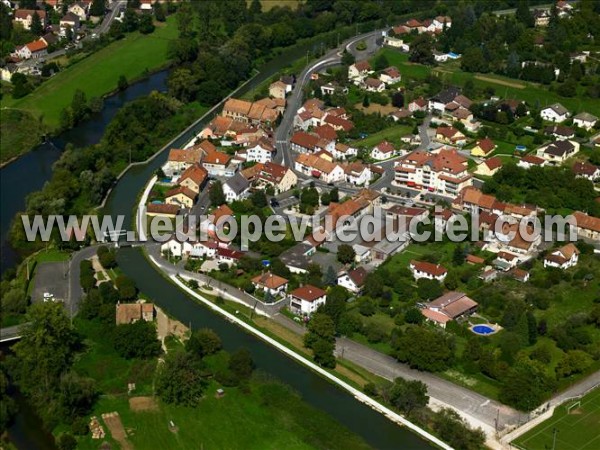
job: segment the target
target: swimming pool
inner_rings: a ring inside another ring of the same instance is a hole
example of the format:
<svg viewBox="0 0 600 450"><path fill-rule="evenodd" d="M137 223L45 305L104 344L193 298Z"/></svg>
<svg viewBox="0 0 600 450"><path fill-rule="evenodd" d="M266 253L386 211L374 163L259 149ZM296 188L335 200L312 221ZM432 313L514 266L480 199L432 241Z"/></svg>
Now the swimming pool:
<svg viewBox="0 0 600 450"><path fill-rule="evenodd" d="M522 145L518 145L515 147L517 151L524 152L527 148L526 146Z"/></svg>
<svg viewBox="0 0 600 450"><path fill-rule="evenodd" d="M476 334L483 335L487 335L492 334L496 331L492 326L483 324L484 325L476 325L471 328L472 331Z"/></svg>

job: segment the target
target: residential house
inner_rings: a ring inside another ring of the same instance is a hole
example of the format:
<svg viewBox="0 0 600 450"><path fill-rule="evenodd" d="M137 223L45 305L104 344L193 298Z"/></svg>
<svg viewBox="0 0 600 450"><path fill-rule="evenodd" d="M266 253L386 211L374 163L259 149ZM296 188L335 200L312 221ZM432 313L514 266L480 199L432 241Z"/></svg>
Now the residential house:
<svg viewBox="0 0 600 450"><path fill-rule="evenodd" d="M188 168L196 164L200 163L202 155L202 148L199 146L194 146L187 149L170 149L167 161L162 168L163 172L168 176L173 176L174 174L178 174L184 171ZM210 142L206 141L211 145Z"/></svg>
<svg viewBox="0 0 600 450"><path fill-rule="evenodd" d="M576 222L576 230L578 235L585 238L596 241L600 241L600 218L594 217L584 213L580 211L576 211L573 215Z"/></svg>
<svg viewBox="0 0 600 450"><path fill-rule="evenodd" d="M48 46L44 40L40 39L39 40L33 41L21 46L17 47L13 55L21 59L27 60L28 59L36 59L41 58L47 55L47 50Z"/></svg>
<svg viewBox="0 0 600 450"><path fill-rule="evenodd" d="M498 273L496 270L492 269L487 269L489 270L484 270L478 277L478 278L487 283L493 281L497 278Z"/></svg>
<svg viewBox="0 0 600 450"><path fill-rule="evenodd" d="M570 243L553 251L544 257L544 268L551 267L558 268L564 270L574 266L578 264L579 251L573 243Z"/></svg>
<svg viewBox="0 0 600 450"><path fill-rule="evenodd" d="M69 28L74 33L78 33L80 26L80 18L75 13L69 12L61 18L59 23L60 29L60 35L64 37L67 35L67 29Z"/></svg>
<svg viewBox="0 0 600 450"><path fill-rule="evenodd" d="M561 123L566 120L569 116L569 112L564 106L559 103L554 104L544 108L539 112L543 120L549 121L557 123Z"/></svg>
<svg viewBox="0 0 600 450"><path fill-rule="evenodd" d="M452 291L443 295L437 299L427 304L425 309L420 310L427 319L444 327L447 322L451 320L455 320L461 317L473 314L478 309L478 303L471 299L465 294L461 292ZM439 313L445 318L437 315L430 312Z"/></svg>
<svg viewBox="0 0 600 450"><path fill-rule="evenodd" d="M587 162L578 161L574 165L572 169L575 174L577 178L584 178L589 180L593 182L600 180L600 167L594 165Z"/></svg>
<svg viewBox="0 0 600 450"><path fill-rule="evenodd" d="M476 174L484 176L492 176L499 171L503 164L500 157L496 156L488 159L479 164L475 172Z"/></svg>
<svg viewBox="0 0 600 450"><path fill-rule="evenodd" d="M333 81L334 82L329 82L325 84L320 87L321 93L324 96L328 95L330 96L336 94L334 93L339 93L345 95L348 93L348 89L349 88L340 86L337 82Z"/></svg>
<svg viewBox="0 0 600 450"><path fill-rule="evenodd" d="M423 112L427 110L428 102L422 97L418 97L420 98L415 99L409 103L408 107L409 111L413 113L417 111L423 111Z"/></svg>
<svg viewBox="0 0 600 450"><path fill-rule="evenodd" d="M295 170L322 180L327 183L333 183L345 180L345 173L343 167L338 164L316 155L306 154L300 154L295 161Z"/></svg>
<svg viewBox="0 0 600 450"><path fill-rule="evenodd" d="M318 135L309 133L302 131L298 131L293 134L290 140L290 146L291 150L302 154L309 153L314 153L319 149L318 145L320 139Z"/></svg>
<svg viewBox="0 0 600 450"><path fill-rule="evenodd" d="M370 74L373 72L373 71L368 61L364 60L365 61L358 61L351 65L348 69L348 78L352 81L356 82L360 82Z"/></svg>
<svg viewBox="0 0 600 450"><path fill-rule="evenodd" d="M328 112L324 117L323 122L330 125L337 131L341 131L348 132L354 128L354 123L351 121L342 117L334 115Z"/></svg>
<svg viewBox="0 0 600 450"><path fill-rule="evenodd" d="M397 67L392 66L383 70L379 77L380 80L387 85L392 85L397 83L401 81L401 75Z"/></svg>
<svg viewBox="0 0 600 450"><path fill-rule="evenodd" d="M396 122L402 119L404 119L412 116L412 112L410 110L403 108L401 108L397 110L390 113L389 116Z"/></svg>
<svg viewBox="0 0 600 450"><path fill-rule="evenodd" d="M283 252L279 256L280 261L289 269L291 273L303 274L308 272L309 258L315 251L315 247L311 244L305 242L301 242Z"/></svg>
<svg viewBox="0 0 600 450"><path fill-rule="evenodd" d="M290 308L295 314L310 315L313 313L322 305L326 304L326 292L320 288L310 285L305 285L296 289L289 293Z"/></svg>
<svg viewBox="0 0 600 450"><path fill-rule="evenodd" d="M151 303L142 302L138 303L122 303L118 302L116 306L116 312L115 317L117 325L128 324L134 323L141 320L148 322L153 322L155 313L154 305Z"/></svg>
<svg viewBox="0 0 600 450"><path fill-rule="evenodd" d="M87 4L83 2L77 2L68 7L68 12L74 14L79 17L80 20L83 21L87 20L88 16L89 10L88 4Z"/></svg>
<svg viewBox="0 0 600 450"><path fill-rule="evenodd" d="M485 138L477 141L476 146L471 149L471 155L478 157L486 157L490 155L498 146L489 138Z"/></svg>
<svg viewBox="0 0 600 450"><path fill-rule="evenodd" d="M357 267L357 268L342 272L338 276L337 280L337 284L345 288L349 291L355 294L359 294L361 292L364 285L367 274L367 271L362 267Z"/></svg>
<svg viewBox="0 0 600 450"><path fill-rule="evenodd" d="M226 264L230 266L237 264L240 259L244 256L244 253L233 249L218 247L216 255L216 259L219 264Z"/></svg>
<svg viewBox="0 0 600 450"><path fill-rule="evenodd" d="M337 131L329 124L323 124L325 125L320 125L314 128L313 133L317 135L320 139L324 139L330 141L336 141L338 137Z"/></svg>
<svg viewBox="0 0 600 450"><path fill-rule="evenodd" d="M286 88L286 93L291 93L293 89L294 83L295 85L295 76L293 75L284 75L280 77L280 81L285 84Z"/></svg>
<svg viewBox="0 0 600 450"><path fill-rule="evenodd" d="M533 167L542 167L547 165L547 161L543 158L538 157L530 154L525 156L521 158L517 164L517 166L526 169Z"/></svg>
<svg viewBox="0 0 600 450"><path fill-rule="evenodd" d="M278 79L277 81L273 82L269 87L269 96L275 98L281 99L285 99L286 98L287 90L287 85Z"/></svg>
<svg viewBox="0 0 600 450"><path fill-rule="evenodd" d="M558 140L539 148L536 153L537 156L546 160L551 164L558 164L562 163L567 159L578 153L580 146L579 142L566 140Z"/></svg>
<svg viewBox="0 0 600 450"><path fill-rule="evenodd" d="M248 194L250 185L247 179L239 173L237 173L228 179L223 185L223 192L225 195L227 203L244 199Z"/></svg>
<svg viewBox="0 0 600 450"><path fill-rule="evenodd" d="M54 45L54 44L58 43L58 38L53 33L49 32L49 33L44 34L40 39L44 41L47 45L48 46Z"/></svg>
<svg viewBox="0 0 600 450"><path fill-rule="evenodd" d="M439 153L435 154L419 150L410 153L397 162L395 169L395 184L421 190L425 190L449 196L455 196L465 188L472 185L472 177L468 172L467 159L454 150L443 149Z"/></svg>
<svg viewBox="0 0 600 450"><path fill-rule="evenodd" d="M369 92L383 92L385 89L385 83L379 79L374 78L370 77L368 77L364 80L363 85L364 89L368 91Z"/></svg>
<svg viewBox="0 0 600 450"><path fill-rule="evenodd" d="M460 131L453 127L443 126L437 128L435 137L438 141L449 144L461 146L466 144L466 136Z"/></svg>
<svg viewBox="0 0 600 450"><path fill-rule="evenodd" d="M455 100L456 97L460 94L460 90L453 86L439 93L431 98L428 103L428 109L433 112L436 112L442 115L445 111L447 103L448 104Z"/></svg>
<svg viewBox="0 0 600 450"><path fill-rule="evenodd" d="M429 216L429 212L427 209L415 207L407 207L399 205L393 205L386 209L385 212L386 219L390 221L394 221L405 228L409 229L412 221L415 219L416 223L424 221Z"/></svg>
<svg viewBox="0 0 600 450"><path fill-rule="evenodd" d="M275 297L280 295L284 295L287 289L288 285L288 280L284 278L274 274L270 272L266 272L253 278L251 281L255 288L263 290L265 293L268 292Z"/></svg>
<svg viewBox="0 0 600 450"><path fill-rule="evenodd" d="M581 113L576 115L573 119L573 125L577 127L586 129L588 131L594 127L598 121L598 117L595 116L586 112Z"/></svg>
<svg viewBox="0 0 600 450"><path fill-rule="evenodd" d="M493 262L494 266L500 270L505 271L505 272L516 267L519 262L519 258L517 255L504 251L499 251L497 256Z"/></svg>
<svg viewBox="0 0 600 450"><path fill-rule="evenodd" d="M187 168L181 175L178 180L179 185L189 189L197 194L201 191L205 184L208 178L208 172L200 164L196 163L195 164Z"/></svg>
<svg viewBox="0 0 600 450"><path fill-rule="evenodd" d="M342 160L349 159L349 158L357 156L358 149L342 143L341 142L337 142L334 147L332 154L335 159Z"/></svg>
<svg viewBox="0 0 600 450"><path fill-rule="evenodd" d="M244 154L246 162L256 162L264 164L264 163L271 162L274 154L276 150L275 146L266 138L262 138L256 141L255 141L248 146L245 150Z"/></svg>
<svg viewBox="0 0 600 450"><path fill-rule="evenodd" d="M279 104L276 100L268 99L259 100L254 103L239 99L229 98L225 103L223 107L222 116L227 117L239 122L257 124L271 124L275 122L285 106Z"/></svg>
<svg viewBox="0 0 600 450"><path fill-rule="evenodd" d="M548 11L547 10L539 9L534 9L532 13L534 19L534 23L535 27L544 27L548 25L550 20L550 15Z"/></svg>
<svg viewBox="0 0 600 450"><path fill-rule="evenodd" d="M472 254L467 254L466 257L466 263L470 265L480 265L485 264L485 259Z"/></svg>
<svg viewBox="0 0 600 450"><path fill-rule="evenodd" d="M233 177L237 170L237 166L233 162L231 156L225 153L215 150L210 149L207 151L203 151L202 154L201 163L211 177Z"/></svg>
<svg viewBox="0 0 600 450"><path fill-rule="evenodd" d="M345 176L346 181L356 186L364 185L368 185L372 177L372 173L369 166L363 164L357 161L351 163L345 164L344 168Z"/></svg>
<svg viewBox="0 0 600 450"><path fill-rule="evenodd" d="M177 205L181 208L191 208L193 205L197 196L197 193L191 189L184 186L179 186L166 192L165 197L165 204Z"/></svg>
<svg viewBox="0 0 600 450"><path fill-rule="evenodd" d="M146 207L146 212L147 216L153 217L157 216L169 218L175 218L180 209L179 205L162 203L158 204L154 203L148 203Z"/></svg>
<svg viewBox="0 0 600 450"><path fill-rule="evenodd" d="M396 156L397 152L393 144L387 141L383 141L377 145L372 149L371 153L371 157L376 160L385 160Z"/></svg>
<svg viewBox="0 0 600 450"><path fill-rule="evenodd" d="M18 72L18 66L12 63L8 63L6 64L0 68L0 78L3 80L1 81L10 82L13 74Z"/></svg>
<svg viewBox="0 0 600 450"><path fill-rule="evenodd" d="M438 264L434 264L429 262L423 261L412 260L409 265L409 268L411 271L415 280L418 280L422 278L443 282L446 277L448 272L446 268Z"/></svg>
<svg viewBox="0 0 600 450"><path fill-rule="evenodd" d="M46 11L42 10L17 9L14 13L14 22L21 24L25 30L30 30L34 14L37 14L41 22L44 29L47 27L48 21Z"/></svg>
<svg viewBox="0 0 600 450"><path fill-rule="evenodd" d="M443 232L448 229L448 224L453 223L457 216L452 210L446 208L439 212L435 212L434 217L434 225L435 229Z"/></svg>
<svg viewBox="0 0 600 450"><path fill-rule="evenodd" d="M264 163L266 164L259 163L249 168L242 170L241 174L256 188L263 188L270 186L273 188L275 195L292 189L297 183L297 176L290 168L270 162Z"/></svg>
<svg viewBox="0 0 600 450"><path fill-rule="evenodd" d="M569 127L558 125L552 125L554 126L549 126L544 129L544 134L547 136L551 136L557 139L562 140L571 139L575 137L575 130Z"/></svg>
<svg viewBox="0 0 600 450"><path fill-rule="evenodd" d="M530 276L529 272L526 271L522 269L516 268L515 268L510 271L509 270L509 275L514 279L520 282L525 283L529 281Z"/></svg>

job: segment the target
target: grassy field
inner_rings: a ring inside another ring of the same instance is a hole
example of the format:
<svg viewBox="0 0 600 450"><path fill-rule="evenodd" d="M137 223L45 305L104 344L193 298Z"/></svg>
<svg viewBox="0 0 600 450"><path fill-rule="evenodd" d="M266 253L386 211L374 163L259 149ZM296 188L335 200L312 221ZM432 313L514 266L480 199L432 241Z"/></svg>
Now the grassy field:
<svg viewBox="0 0 600 450"><path fill-rule="evenodd" d="M191 448L304 449L336 448L363 449L370 448L362 439L324 413L303 402L300 396L285 385L261 373L256 373L249 385L249 389L225 388L225 397L216 398L216 389L223 387L212 380L200 404L194 408L166 404L153 396L153 383L156 360L125 360L119 356L104 335L106 328L96 321L76 320L77 331L83 335L86 348L76 361L74 368L79 374L94 378L102 394L91 415L97 416L107 432L106 441L115 446L120 445L112 439L101 414L117 411L126 432L126 439L133 448L143 449L150 448L187 449ZM206 365L213 370L227 366L228 355L224 352L205 358ZM150 411L141 411L131 408L129 398L143 396L155 407ZM100 443L89 435L79 439L78 449L97 449ZM169 352L181 351L182 347L179 341L167 340ZM126 385L131 382L136 384L135 391L128 396ZM66 429L62 425L54 431L58 433ZM175 429L168 427L171 421L175 424Z"/></svg>
<svg viewBox="0 0 600 450"><path fill-rule="evenodd" d="M0 141L0 162L3 164L23 153L23 149L28 150L41 142L45 127L29 112L11 109L2 109L0 112L0 135L2 138Z"/></svg>
<svg viewBox="0 0 600 450"><path fill-rule="evenodd" d="M600 447L600 435L598 425L600 421L600 389L596 389L585 396L581 400L581 405L567 412L567 408L574 405L575 401L568 401L554 411L553 416L522 436L512 443L517 448L528 450L543 450L553 448L564 450L592 450ZM556 437L556 446L552 444Z"/></svg>
<svg viewBox="0 0 600 450"><path fill-rule="evenodd" d="M370 135L363 139L356 140L350 143L354 146L370 148L385 140L390 142L399 148L401 141L401 137L411 133L413 127L405 125L395 125Z"/></svg>
<svg viewBox="0 0 600 450"><path fill-rule="evenodd" d="M70 104L74 92L78 89L84 90L88 98L101 96L116 89L119 76L124 75L129 81L138 78L148 71L154 70L166 64L167 60L167 49L169 41L175 39L177 35L175 18L171 16L165 24L157 26L155 32L149 35L134 33L128 35L123 39L113 43L61 72L43 84L32 93L20 99L4 98L1 103L2 107L16 108L28 111L38 117L43 115L45 121L52 129L58 125L61 110Z"/></svg>
<svg viewBox="0 0 600 450"><path fill-rule="evenodd" d="M546 88L536 84L492 74L476 74L460 71L460 62L449 63L433 69L429 67L408 62L408 55L389 48L384 48L380 52L386 56L390 64L398 67L403 77L419 80L425 79L432 71L449 83L462 87L466 81L471 79L477 88L482 89L489 87L494 88L498 96L505 98L511 98L523 100L534 106L538 101L541 106L559 102L572 111L586 111L595 115L600 115L600 104L597 100L586 97L580 97L568 98L562 97Z"/></svg>

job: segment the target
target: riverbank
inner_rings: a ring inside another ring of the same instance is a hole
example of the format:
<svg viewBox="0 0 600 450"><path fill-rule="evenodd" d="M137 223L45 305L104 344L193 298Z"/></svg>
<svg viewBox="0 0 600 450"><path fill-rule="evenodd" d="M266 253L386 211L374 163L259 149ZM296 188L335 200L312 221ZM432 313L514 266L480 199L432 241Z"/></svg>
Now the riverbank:
<svg viewBox="0 0 600 450"><path fill-rule="evenodd" d="M76 90L84 91L88 99L96 97L104 98L116 92L119 78L124 75L130 84L168 67L168 44L177 37L177 27L175 17L171 15L165 23L156 27L154 33L146 35L137 32L126 35L123 39L113 42L100 50L80 59L43 83L31 93L20 99L5 96L0 103L2 110L12 109L28 113L36 120L43 122L47 132L51 133L58 129L61 111L70 104ZM3 165L30 150L32 146L28 142L15 146L16 140L10 130L19 124L15 121L5 122L4 117L3 126L3 141L0 147L0 160ZM36 128L31 126L30 133L41 137Z"/></svg>

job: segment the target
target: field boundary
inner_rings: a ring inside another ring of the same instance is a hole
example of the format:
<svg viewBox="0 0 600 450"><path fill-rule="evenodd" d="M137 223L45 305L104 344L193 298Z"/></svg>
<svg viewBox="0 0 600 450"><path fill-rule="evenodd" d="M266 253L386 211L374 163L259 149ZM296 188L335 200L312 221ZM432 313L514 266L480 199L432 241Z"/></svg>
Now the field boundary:
<svg viewBox="0 0 600 450"><path fill-rule="evenodd" d="M550 406L544 412L520 427L512 431L500 439L502 443L509 446L509 448L514 448L520 450L527 450L526 448L513 442L520 437L537 426L541 424L552 417L556 409L557 408L572 400L580 399L587 395L596 389L600 388L600 383L596 383L596 384L587 389L579 395L567 397Z"/></svg>

